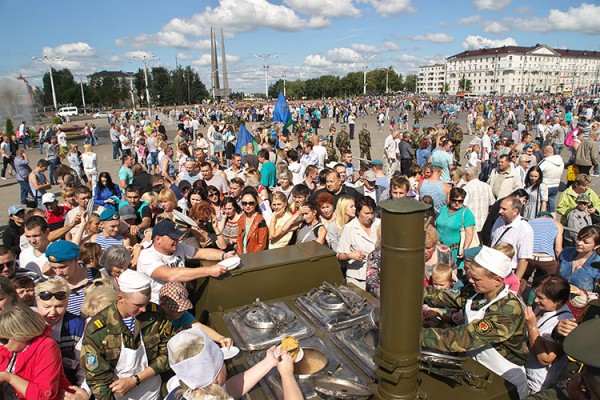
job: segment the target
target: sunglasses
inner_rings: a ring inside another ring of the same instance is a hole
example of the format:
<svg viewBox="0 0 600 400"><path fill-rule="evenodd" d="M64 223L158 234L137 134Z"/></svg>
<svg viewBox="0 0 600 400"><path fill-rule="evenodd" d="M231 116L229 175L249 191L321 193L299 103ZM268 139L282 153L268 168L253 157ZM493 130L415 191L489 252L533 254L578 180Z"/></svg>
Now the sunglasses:
<svg viewBox="0 0 600 400"><path fill-rule="evenodd" d="M454 203L460 204L464 203L464 199L452 199L451 202Z"/></svg>
<svg viewBox="0 0 600 400"><path fill-rule="evenodd" d="M241 202L242 206L254 206L256 203L254 201L248 202L243 201Z"/></svg>
<svg viewBox="0 0 600 400"><path fill-rule="evenodd" d="M0 271L4 270L5 268L9 269L15 266L15 261L7 261L9 262L1 263L0 264Z"/></svg>
<svg viewBox="0 0 600 400"><path fill-rule="evenodd" d="M0 344L4 345L8 344L8 343L10 339L6 338L0 338Z"/></svg>
<svg viewBox="0 0 600 400"><path fill-rule="evenodd" d="M38 297L42 300L47 301L53 298L53 297L60 301L65 299L67 297L67 293L65 291L53 292L45 291L40 293L39 293Z"/></svg>
<svg viewBox="0 0 600 400"><path fill-rule="evenodd" d="M219 196L220 193L216 192L213 192L209 193L209 195L210 197L215 196Z"/></svg>

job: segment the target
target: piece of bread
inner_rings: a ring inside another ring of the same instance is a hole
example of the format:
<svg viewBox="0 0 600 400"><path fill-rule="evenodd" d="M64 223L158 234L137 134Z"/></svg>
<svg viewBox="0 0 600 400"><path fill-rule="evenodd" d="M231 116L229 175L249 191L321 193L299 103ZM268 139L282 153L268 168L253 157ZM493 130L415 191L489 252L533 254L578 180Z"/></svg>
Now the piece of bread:
<svg viewBox="0 0 600 400"><path fill-rule="evenodd" d="M289 353L293 360L296 360L296 358L300 350L298 341L293 337L291 336L285 336L282 340L281 346L280 348L283 353L284 350Z"/></svg>

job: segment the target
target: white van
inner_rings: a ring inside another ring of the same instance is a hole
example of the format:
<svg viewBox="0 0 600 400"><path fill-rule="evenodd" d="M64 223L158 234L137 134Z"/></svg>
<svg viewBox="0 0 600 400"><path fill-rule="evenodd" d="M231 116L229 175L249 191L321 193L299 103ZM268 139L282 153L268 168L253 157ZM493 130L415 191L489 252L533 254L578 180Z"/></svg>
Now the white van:
<svg viewBox="0 0 600 400"><path fill-rule="evenodd" d="M76 107L62 107L58 112L57 114L62 117L69 116L77 116L78 114L78 108Z"/></svg>
<svg viewBox="0 0 600 400"><path fill-rule="evenodd" d="M464 96L464 98L473 99L475 99L479 97L480 96L474 93L466 93Z"/></svg>

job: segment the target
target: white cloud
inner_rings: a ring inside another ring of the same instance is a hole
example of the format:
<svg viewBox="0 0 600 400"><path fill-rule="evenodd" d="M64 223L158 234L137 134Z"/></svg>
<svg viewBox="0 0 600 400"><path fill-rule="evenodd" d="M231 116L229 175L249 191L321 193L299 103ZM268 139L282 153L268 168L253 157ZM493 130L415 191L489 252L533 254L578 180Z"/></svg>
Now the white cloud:
<svg viewBox="0 0 600 400"><path fill-rule="evenodd" d="M410 37L409 38L413 40L420 41L426 41L436 43L448 43L453 41L454 39L446 34L444 33L427 33L429 34L421 35L417 35Z"/></svg>
<svg viewBox="0 0 600 400"><path fill-rule="evenodd" d="M189 55L190 54L181 53L177 53L176 56L177 59L180 60L188 60L193 59L193 56Z"/></svg>
<svg viewBox="0 0 600 400"><path fill-rule="evenodd" d="M515 10L516 13L522 15L529 15L533 13L532 9L530 7L524 6L522 7L520 7Z"/></svg>
<svg viewBox="0 0 600 400"><path fill-rule="evenodd" d="M308 20L299 17L292 9L282 5L275 5L265 0L220 0L219 5L215 7L206 7L204 13L194 14L190 19L173 18L161 30L178 32L184 35L197 36L208 36L210 27L217 23L227 32L247 32L262 28L269 28L281 31L298 31L311 26ZM323 24L323 19L319 19L312 23L320 28Z"/></svg>
<svg viewBox="0 0 600 400"><path fill-rule="evenodd" d="M109 58L109 60L110 62L115 63L120 61L122 59L119 56L115 55L114 55Z"/></svg>
<svg viewBox="0 0 600 400"><path fill-rule="evenodd" d="M482 48L489 48L505 46L516 46L517 42L513 38L509 37L504 39L500 39L496 40L487 38L481 36L469 35L465 39L462 43L463 48L470 50L474 50Z"/></svg>
<svg viewBox="0 0 600 400"><path fill-rule="evenodd" d="M540 18L516 18L510 19L514 28L527 31L551 32L556 31L564 31L581 32L589 34L600 34L600 5L584 3L577 7L570 7L567 11L563 11L556 9L551 9L546 17Z"/></svg>
<svg viewBox="0 0 600 400"><path fill-rule="evenodd" d="M63 44L55 47L44 47L42 51L42 55L49 57L82 58L89 57L93 57L97 55L96 50L91 47L88 43L82 42L76 42L74 43Z"/></svg>
<svg viewBox="0 0 600 400"><path fill-rule="evenodd" d="M148 59L153 58L154 54L151 53L146 51L133 51L123 54L128 58L138 58L142 59L144 58Z"/></svg>
<svg viewBox="0 0 600 400"><path fill-rule="evenodd" d="M190 41L182 34L178 32L168 31L162 31L155 34L141 34L135 37L125 38L120 38L115 40L115 44L118 46L129 46L138 49L142 49L153 46L166 47L172 47L180 49L210 49L210 41L206 40Z"/></svg>
<svg viewBox="0 0 600 400"><path fill-rule="evenodd" d="M360 54L355 50L348 48L337 48L327 51L327 58L331 61L337 63L355 63L360 56Z"/></svg>
<svg viewBox="0 0 600 400"><path fill-rule="evenodd" d="M484 21L483 23L484 31L487 33L501 34L509 31L509 28L502 24L496 21Z"/></svg>
<svg viewBox="0 0 600 400"><path fill-rule="evenodd" d="M207 66L211 65L211 56L207 53L198 58L194 59L190 62L192 65L203 66ZM228 67L229 70L229 64L235 64L240 62L240 57L233 55L227 54L226 58ZM220 68L222 68L222 57L218 55L218 63Z"/></svg>
<svg viewBox="0 0 600 400"><path fill-rule="evenodd" d="M311 67L327 67L333 65L331 61L324 57L320 55L316 54L312 55L310 55L306 56L304 60L304 64Z"/></svg>
<svg viewBox="0 0 600 400"><path fill-rule="evenodd" d="M490 10L497 11L505 9L511 2L511 0L474 0L474 6L479 10Z"/></svg>
<svg viewBox="0 0 600 400"><path fill-rule="evenodd" d="M460 19L458 23L461 25L466 25L478 23L482 21L482 19L480 15L474 15Z"/></svg>
<svg viewBox="0 0 600 400"><path fill-rule="evenodd" d="M387 17L400 14L404 12L407 13L413 13L417 11L412 5L410 0L370 0L371 5L373 6L377 13L383 17Z"/></svg>
<svg viewBox="0 0 600 400"><path fill-rule="evenodd" d="M324 17L320 16L313 16L315 17L311 17L307 24L308 27L312 29L320 29L331 25L331 21L328 19Z"/></svg>
<svg viewBox="0 0 600 400"><path fill-rule="evenodd" d="M362 14L353 4L352 0L284 0L284 3L288 5L297 11L307 15L324 17L329 18L358 17Z"/></svg>
<svg viewBox="0 0 600 400"><path fill-rule="evenodd" d="M394 57L394 60L400 62L400 63L411 62L417 61L418 59L416 56L407 54L401 54Z"/></svg>
<svg viewBox="0 0 600 400"><path fill-rule="evenodd" d="M359 44L351 44L351 48L355 50L360 53L375 53L390 52L403 50L400 46L393 42L389 41L385 41L382 46L378 47L374 45L363 44L357 43Z"/></svg>

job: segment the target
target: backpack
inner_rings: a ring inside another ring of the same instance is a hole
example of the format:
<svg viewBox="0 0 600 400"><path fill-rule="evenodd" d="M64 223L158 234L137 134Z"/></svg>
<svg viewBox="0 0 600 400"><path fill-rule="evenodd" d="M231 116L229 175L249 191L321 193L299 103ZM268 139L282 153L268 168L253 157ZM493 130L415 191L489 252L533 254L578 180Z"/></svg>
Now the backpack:
<svg viewBox="0 0 600 400"><path fill-rule="evenodd" d="M570 148L572 148L574 144L575 138L578 133L578 129L572 129L565 139L564 140L564 145Z"/></svg>

